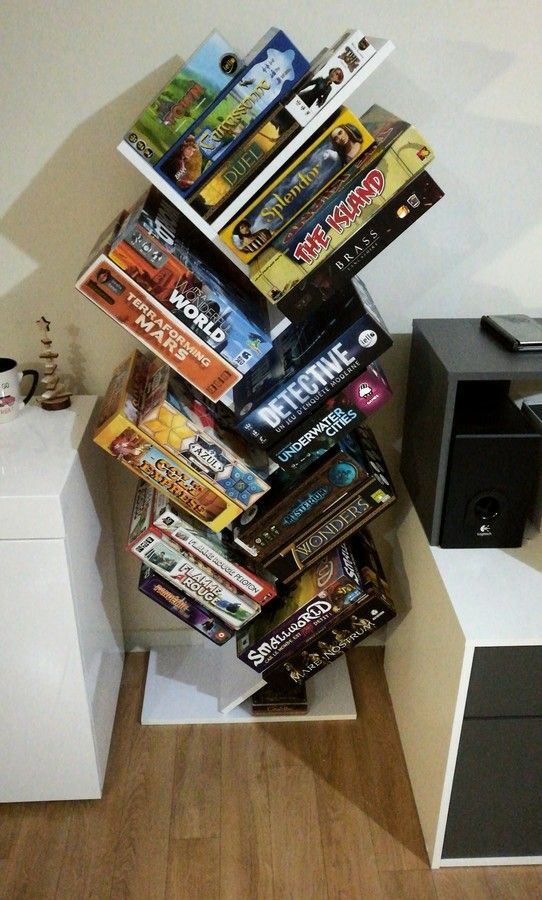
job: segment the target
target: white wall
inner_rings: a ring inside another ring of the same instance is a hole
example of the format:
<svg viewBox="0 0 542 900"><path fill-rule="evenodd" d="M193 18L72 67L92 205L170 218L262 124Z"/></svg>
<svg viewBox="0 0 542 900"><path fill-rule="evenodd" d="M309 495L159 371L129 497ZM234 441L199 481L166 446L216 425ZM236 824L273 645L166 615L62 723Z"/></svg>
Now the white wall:
<svg viewBox="0 0 542 900"><path fill-rule="evenodd" d="M542 4L536 0L485 0L477 3L418 0L361 5L353 0L300 2L190 3L180 0L96 2L4 0L0 14L2 43L0 244L2 283L0 353L36 365L40 345L35 320L43 314L52 321L52 334L63 371L72 374L76 392L103 394L114 366L136 345L126 333L74 290L73 283L97 235L120 209L134 201L146 183L114 149L127 127L191 51L215 26L244 53L271 25L281 25L309 57L349 27L361 27L370 35L391 38L397 46L391 57L351 100L350 105L359 114L376 101L415 123L435 149L438 158L429 169L447 196L365 270L365 280L398 342L384 359L396 393L395 403L375 421L375 431L384 435L391 464L396 462L405 363L412 317L473 317L486 312L521 311L541 316L539 269L542 117L540 39ZM138 565L121 550L134 480L119 466L111 463L110 474L115 497L119 570L127 635L173 627L171 617L148 602L135 589Z"/></svg>

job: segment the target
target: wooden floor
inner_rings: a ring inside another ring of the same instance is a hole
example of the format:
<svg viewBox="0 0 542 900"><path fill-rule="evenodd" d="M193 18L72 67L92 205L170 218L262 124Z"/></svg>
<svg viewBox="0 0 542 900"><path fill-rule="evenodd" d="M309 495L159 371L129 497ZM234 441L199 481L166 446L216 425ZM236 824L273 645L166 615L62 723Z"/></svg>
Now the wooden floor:
<svg viewBox="0 0 542 900"><path fill-rule="evenodd" d="M429 870L382 669L381 647L350 651L349 660L358 711L356 722L163 727L139 725L146 661L145 654L130 654L126 663L103 800L5 805L0 808L0 897L15 900L26 898L77 900L96 898L185 898L192 900L302 900L374 898L402 898L442 900L516 900L542 897L542 867Z"/></svg>

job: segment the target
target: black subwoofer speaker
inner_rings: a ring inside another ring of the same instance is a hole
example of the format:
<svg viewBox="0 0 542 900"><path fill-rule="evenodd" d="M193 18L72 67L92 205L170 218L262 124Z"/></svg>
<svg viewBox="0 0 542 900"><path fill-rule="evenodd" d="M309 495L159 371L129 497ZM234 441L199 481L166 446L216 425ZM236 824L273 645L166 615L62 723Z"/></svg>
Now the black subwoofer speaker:
<svg viewBox="0 0 542 900"><path fill-rule="evenodd" d="M470 399L467 392L464 397L459 397L455 413L441 526L440 546L447 548L503 547L521 547L527 517L534 499L538 474L538 451L542 435L537 433L527 418L508 397L484 403L483 394Z"/></svg>

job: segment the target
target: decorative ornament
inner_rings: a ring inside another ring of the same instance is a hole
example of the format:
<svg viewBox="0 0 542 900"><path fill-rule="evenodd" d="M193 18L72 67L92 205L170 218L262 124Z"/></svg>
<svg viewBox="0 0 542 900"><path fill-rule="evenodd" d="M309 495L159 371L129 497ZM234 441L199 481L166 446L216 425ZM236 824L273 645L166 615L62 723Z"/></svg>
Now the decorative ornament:
<svg viewBox="0 0 542 900"><path fill-rule="evenodd" d="M45 373L41 381L46 389L37 400L44 410L58 410L70 407L71 403L71 393L66 390L57 373L58 366L56 361L59 354L51 349L52 341L50 334L50 323L43 315L36 323L41 333L41 343L44 349L38 357L45 360Z"/></svg>

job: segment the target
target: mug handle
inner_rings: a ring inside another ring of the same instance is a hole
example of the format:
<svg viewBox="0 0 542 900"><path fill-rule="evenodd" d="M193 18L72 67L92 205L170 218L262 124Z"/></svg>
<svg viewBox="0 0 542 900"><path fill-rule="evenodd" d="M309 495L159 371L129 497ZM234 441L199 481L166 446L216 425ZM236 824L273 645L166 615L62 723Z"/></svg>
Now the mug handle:
<svg viewBox="0 0 542 900"><path fill-rule="evenodd" d="M20 380L27 375L32 375L32 384L29 391L26 396L23 400L24 405L26 405L35 393L39 379L39 375L38 371L31 369L26 369L21 372Z"/></svg>

